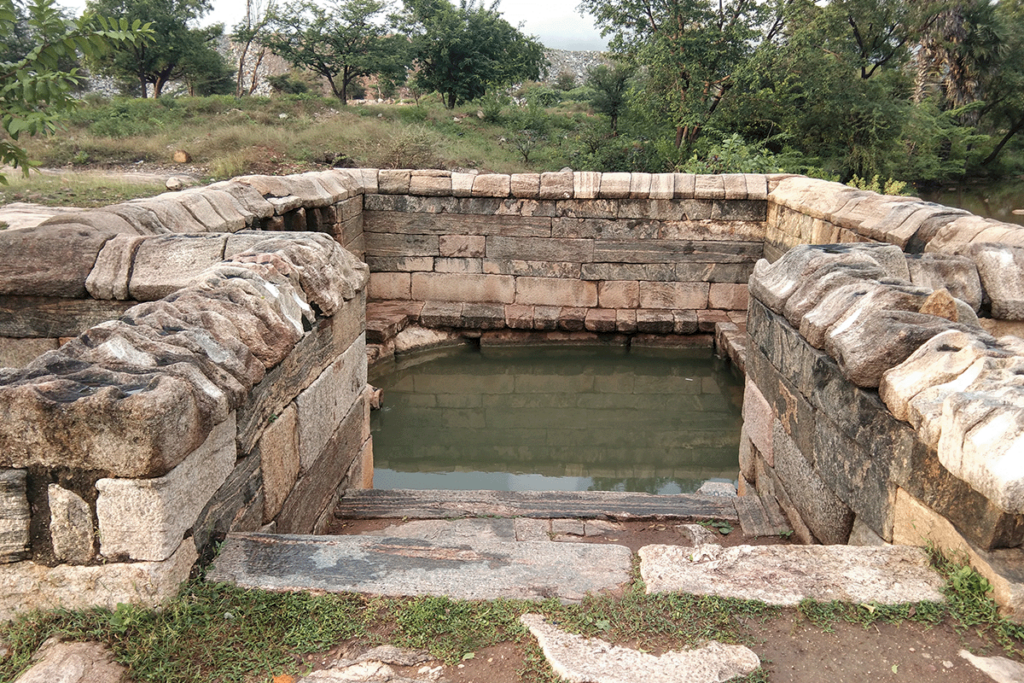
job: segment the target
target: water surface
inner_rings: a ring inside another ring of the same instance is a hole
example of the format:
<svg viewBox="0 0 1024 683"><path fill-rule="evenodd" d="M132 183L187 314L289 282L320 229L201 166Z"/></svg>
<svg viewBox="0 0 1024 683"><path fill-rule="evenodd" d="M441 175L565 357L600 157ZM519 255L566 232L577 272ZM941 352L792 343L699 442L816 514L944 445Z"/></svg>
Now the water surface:
<svg viewBox="0 0 1024 683"><path fill-rule="evenodd" d="M736 480L742 388L740 376L708 350L639 350L635 349L543 347L480 350L463 348L414 356L374 371L370 382L384 390L384 409L372 413L376 489L635 491L666 494L693 492L707 479Z"/></svg>

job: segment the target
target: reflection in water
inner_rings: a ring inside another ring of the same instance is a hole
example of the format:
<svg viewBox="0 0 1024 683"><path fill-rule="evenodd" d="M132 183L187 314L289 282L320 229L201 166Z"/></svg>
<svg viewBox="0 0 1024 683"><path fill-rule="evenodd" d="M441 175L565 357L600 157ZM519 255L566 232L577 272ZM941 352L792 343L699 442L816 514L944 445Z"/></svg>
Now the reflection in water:
<svg viewBox="0 0 1024 683"><path fill-rule="evenodd" d="M639 491L664 494L692 492L708 479L736 480L742 385L730 368L706 350L653 351L618 348L537 347L508 349L461 349L413 357L376 371L370 382L384 389L384 408L372 414L375 488L490 490Z"/></svg>

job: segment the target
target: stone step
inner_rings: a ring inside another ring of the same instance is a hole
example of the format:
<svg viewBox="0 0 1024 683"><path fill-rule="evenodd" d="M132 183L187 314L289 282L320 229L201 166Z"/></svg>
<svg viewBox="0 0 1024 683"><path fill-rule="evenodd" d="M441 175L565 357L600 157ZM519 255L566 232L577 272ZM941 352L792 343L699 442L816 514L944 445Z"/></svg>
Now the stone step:
<svg viewBox="0 0 1024 683"><path fill-rule="evenodd" d="M620 593L631 581L632 554L628 548L619 545L512 541L487 538L445 541L379 536L314 536L230 533L205 580L264 590L346 592L391 596L435 595L467 600L510 599L541 600L552 597L567 601L578 602L588 593Z"/></svg>
<svg viewBox="0 0 1024 683"><path fill-rule="evenodd" d="M807 598L825 602L835 600L857 604L894 604L908 602L942 602L943 578L931 568L928 556L923 549L906 546L777 545L763 546L744 545L724 548L715 544L706 544L693 548L664 545L651 545L640 548L641 574L649 593L681 593L756 600L775 605L795 606Z"/></svg>
<svg viewBox="0 0 1024 683"><path fill-rule="evenodd" d="M734 498L693 494L661 495L613 492L542 492L379 490L346 491L335 511L335 517L341 519L435 519L490 516L507 517L600 519L628 520L633 519L716 520L740 522Z"/></svg>

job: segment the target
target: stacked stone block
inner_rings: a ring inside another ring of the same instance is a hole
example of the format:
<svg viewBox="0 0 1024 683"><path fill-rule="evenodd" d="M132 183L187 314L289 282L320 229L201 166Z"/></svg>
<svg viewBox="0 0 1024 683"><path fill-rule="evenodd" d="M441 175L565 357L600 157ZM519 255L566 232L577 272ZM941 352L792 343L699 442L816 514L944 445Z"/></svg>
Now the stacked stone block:
<svg viewBox="0 0 1024 683"><path fill-rule="evenodd" d="M1023 558L1019 547L1024 541L1024 471L1019 462L1024 440L1020 410L1024 397L1015 376L1024 358L1024 342L1012 335L997 339L984 331L971 304L951 296L949 290L974 291L981 263L972 273L960 257L935 258L926 263L891 244L796 246L775 263L759 262L750 282L751 301L747 319L746 385L740 465L746 486L778 500L804 542L845 543L854 535L888 542L923 544L932 541L950 550L965 550L997 587L997 599L1019 619L1024 604L1012 577ZM907 274L923 267L934 289L913 284ZM1020 272L1003 271L1004 282L1019 281ZM1008 248L990 245L980 253Z"/></svg>
<svg viewBox="0 0 1024 683"><path fill-rule="evenodd" d="M11 247L39 257L35 272L23 263L10 266L2 297L6 311L30 313L24 327L42 329L49 318L59 322L60 346L17 368L0 368L0 402L10 415L0 433L0 577L6 589L0 601L0 619L32 607L106 605L128 602L155 605L172 595L216 536L232 530L276 529L305 533L320 531L340 490L371 485L372 464L365 354L365 308L366 266L338 245L345 235L343 221L317 226L334 235L243 230L247 222L181 234L130 233L91 215L83 220L4 234ZM254 196L241 181L229 185L248 201L253 227L260 228L273 214L271 193L284 194L290 178ZM344 217L349 197L336 187L328 207ZM174 210L202 217L195 197L173 202ZM295 185L322 200L321 185L303 176ZM155 224L154 214L134 206L123 215ZM258 200L272 208L260 215Z"/></svg>
<svg viewBox="0 0 1024 683"><path fill-rule="evenodd" d="M714 323L730 320L726 312L746 309L746 281L761 254L766 227L768 178L760 175L698 177L686 174L570 173L477 175L414 171L380 171L380 193L364 197L365 254L371 270L370 299L424 302L425 325L463 327L496 328L634 333L683 334L713 331Z"/></svg>

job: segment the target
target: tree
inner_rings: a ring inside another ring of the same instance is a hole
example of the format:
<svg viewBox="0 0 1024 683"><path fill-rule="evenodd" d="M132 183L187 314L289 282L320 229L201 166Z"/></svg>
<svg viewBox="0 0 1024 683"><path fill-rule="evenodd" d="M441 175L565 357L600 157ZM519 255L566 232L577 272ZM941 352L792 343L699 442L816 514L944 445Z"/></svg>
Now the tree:
<svg viewBox="0 0 1024 683"><path fill-rule="evenodd" d="M775 3L747 0L581 0L580 8L593 15L604 36L613 36L608 47L623 60L645 68L651 95L660 98L660 110L666 112L676 132L675 146L695 142L733 85L735 74L760 44L771 40L783 24Z"/></svg>
<svg viewBox="0 0 1024 683"><path fill-rule="evenodd" d="M9 53L0 64L0 124L10 139L0 141L0 162L27 173L32 165L24 149L17 144L21 136L54 132L61 117L75 108L77 101L70 94L80 79L77 69L63 70L60 64L80 53L88 57L96 57L118 45L142 43L152 35L149 25L123 19L116 21L88 14L76 20L66 20L51 0L30 0L26 5L16 4L16 0L0 0L0 34L7 36L15 35L19 21L23 22L24 34L31 47L25 55L11 60ZM0 173L0 183L6 183L6 178Z"/></svg>
<svg viewBox="0 0 1024 683"><path fill-rule="evenodd" d="M483 96L489 88L507 87L523 81L539 79L546 62L541 44L504 20L498 10L497 0L489 7L476 4L475 0L461 0L457 7L446 0L404 0L408 25L412 38L416 72L414 84L427 92L434 91L441 93L446 107L452 110L459 102L472 100Z"/></svg>
<svg viewBox="0 0 1024 683"><path fill-rule="evenodd" d="M276 11L274 0L268 0L265 4L259 0L246 0L246 12L243 21L236 25L231 39L241 45L236 73L236 97L252 94L257 88L259 71L267 51L265 41L266 35Z"/></svg>
<svg viewBox="0 0 1024 683"><path fill-rule="evenodd" d="M618 118L627 107L628 84L635 71L633 67L618 62L615 66L600 65L590 70L588 74L587 83L594 92L591 101L594 110L600 113L607 114L610 118L611 131L613 136L618 134Z"/></svg>
<svg viewBox="0 0 1024 683"><path fill-rule="evenodd" d="M351 0L335 2L328 11L309 0L289 6L272 18L273 31L266 41L271 50L296 66L311 70L326 79L334 95L346 105L350 90L360 79L374 75L399 79L406 69L407 39L394 34L388 23L382 21L389 4L383 0Z"/></svg>
<svg viewBox="0 0 1024 683"><path fill-rule="evenodd" d="M152 84L154 98L159 97L169 81L182 79L188 75L193 81L200 77L198 69L205 65L218 75L224 71L217 61L224 61L216 49L216 43L223 33L222 25L194 29L191 25L211 10L210 0L89 0L87 7L94 12L149 22L159 39L152 43L124 44L121 48L93 61L96 70L126 83L135 82L140 86L144 98Z"/></svg>

